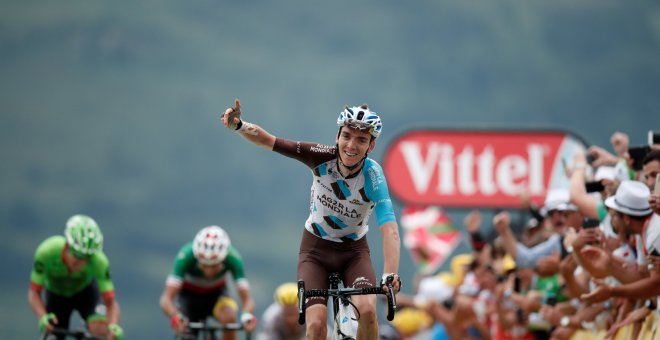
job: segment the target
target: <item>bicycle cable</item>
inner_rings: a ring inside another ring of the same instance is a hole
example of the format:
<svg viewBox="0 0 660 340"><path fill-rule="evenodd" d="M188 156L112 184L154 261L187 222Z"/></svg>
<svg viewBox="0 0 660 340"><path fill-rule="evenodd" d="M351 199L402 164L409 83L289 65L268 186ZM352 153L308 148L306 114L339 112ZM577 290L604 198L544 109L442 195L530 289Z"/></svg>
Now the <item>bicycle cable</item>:
<svg viewBox="0 0 660 340"><path fill-rule="evenodd" d="M351 307L352 307L353 313L355 315L355 319L351 317L351 320L358 322L360 318L360 312L350 298L346 297L343 297L338 299L340 304L344 304L342 300L346 300ZM337 328L338 333L342 336L342 339L354 339L348 336L350 335L348 335L343 333L340 328ZM335 324L339 324L340 320L338 322L337 318L340 314L338 313L336 314L335 315Z"/></svg>

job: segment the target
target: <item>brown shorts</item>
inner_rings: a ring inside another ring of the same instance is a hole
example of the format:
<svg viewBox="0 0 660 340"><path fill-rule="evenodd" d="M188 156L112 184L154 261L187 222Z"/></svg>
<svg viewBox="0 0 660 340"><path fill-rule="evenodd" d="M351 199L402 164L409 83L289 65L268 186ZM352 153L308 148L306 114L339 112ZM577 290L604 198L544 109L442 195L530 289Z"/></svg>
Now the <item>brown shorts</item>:
<svg viewBox="0 0 660 340"><path fill-rule="evenodd" d="M346 287L362 288L375 286L376 276L370 256L370 252L366 236L356 241L342 242L329 241L316 236L304 229L301 241L297 272L298 278L304 280L306 289L329 289L329 273L338 272ZM307 301L307 306L315 304L327 304L327 298L314 298Z"/></svg>

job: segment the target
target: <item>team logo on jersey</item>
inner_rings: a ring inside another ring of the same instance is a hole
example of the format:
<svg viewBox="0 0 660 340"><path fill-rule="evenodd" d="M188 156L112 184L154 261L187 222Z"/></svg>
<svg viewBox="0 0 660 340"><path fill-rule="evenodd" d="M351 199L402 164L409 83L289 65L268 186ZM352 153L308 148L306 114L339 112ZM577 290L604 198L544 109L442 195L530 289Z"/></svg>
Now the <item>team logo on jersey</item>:
<svg viewBox="0 0 660 340"><path fill-rule="evenodd" d="M352 199L354 200L348 201L352 204L358 205L362 205L363 203L356 198Z"/></svg>
<svg viewBox="0 0 660 340"><path fill-rule="evenodd" d="M372 186L373 191L377 191L378 189L378 185L382 183L383 181L383 177L381 173L377 168L373 167L372 167L368 169L368 174L370 178L372 183L373 188Z"/></svg>
<svg viewBox="0 0 660 340"><path fill-rule="evenodd" d="M323 144L318 144L314 146L309 147L311 152L323 153L334 154L335 152L334 146L322 145Z"/></svg>
<svg viewBox="0 0 660 340"><path fill-rule="evenodd" d="M368 287L372 287L373 285L371 281L365 277L359 277L354 280L352 287L356 287L357 288L361 286Z"/></svg>
<svg viewBox="0 0 660 340"><path fill-rule="evenodd" d="M40 261L36 261L34 265L34 269L36 273L42 274L44 271L44 264L41 262Z"/></svg>
<svg viewBox="0 0 660 340"><path fill-rule="evenodd" d="M324 195L318 196L317 194L316 198L319 203L325 207L339 214L344 217L351 218L355 219L360 218L361 214L355 209L351 209L345 206L337 200L329 196Z"/></svg>

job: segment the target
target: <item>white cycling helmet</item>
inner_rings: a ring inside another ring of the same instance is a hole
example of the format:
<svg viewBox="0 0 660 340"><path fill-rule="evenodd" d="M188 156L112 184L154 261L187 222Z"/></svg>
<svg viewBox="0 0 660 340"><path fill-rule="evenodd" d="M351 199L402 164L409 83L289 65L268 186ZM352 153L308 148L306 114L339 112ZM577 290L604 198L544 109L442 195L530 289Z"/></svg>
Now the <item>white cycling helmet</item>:
<svg viewBox="0 0 660 340"><path fill-rule="evenodd" d="M103 236L98 225L95 220L88 216L79 214L70 217L66 222L65 235L66 241L71 250L77 255L82 256L90 256L102 250L103 242Z"/></svg>
<svg viewBox="0 0 660 340"><path fill-rule="evenodd" d="M343 111L340 114L337 120L337 124L340 128L346 126L362 130L368 130L371 135L376 139L380 136L382 128L382 123L378 114L369 110L368 106L365 104L359 107L351 107L345 106Z"/></svg>
<svg viewBox="0 0 660 340"><path fill-rule="evenodd" d="M193 253L198 262L204 265L216 265L224 261L229 251L230 241L229 237L225 231L218 226L208 226L199 231L195 237L193 243Z"/></svg>

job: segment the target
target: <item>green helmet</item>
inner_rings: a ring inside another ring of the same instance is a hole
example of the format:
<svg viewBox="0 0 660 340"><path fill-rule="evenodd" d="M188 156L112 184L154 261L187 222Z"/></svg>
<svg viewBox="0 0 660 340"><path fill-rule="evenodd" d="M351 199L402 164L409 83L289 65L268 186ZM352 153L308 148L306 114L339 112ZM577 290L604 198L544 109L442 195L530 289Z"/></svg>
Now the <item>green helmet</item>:
<svg viewBox="0 0 660 340"><path fill-rule="evenodd" d="M74 215L68 219L66 224L65 235L67 243L74 253L85 256L89 256L94 254L102 249L103 241L103 236L96 222L91 217L84 215Z"/></svg>

